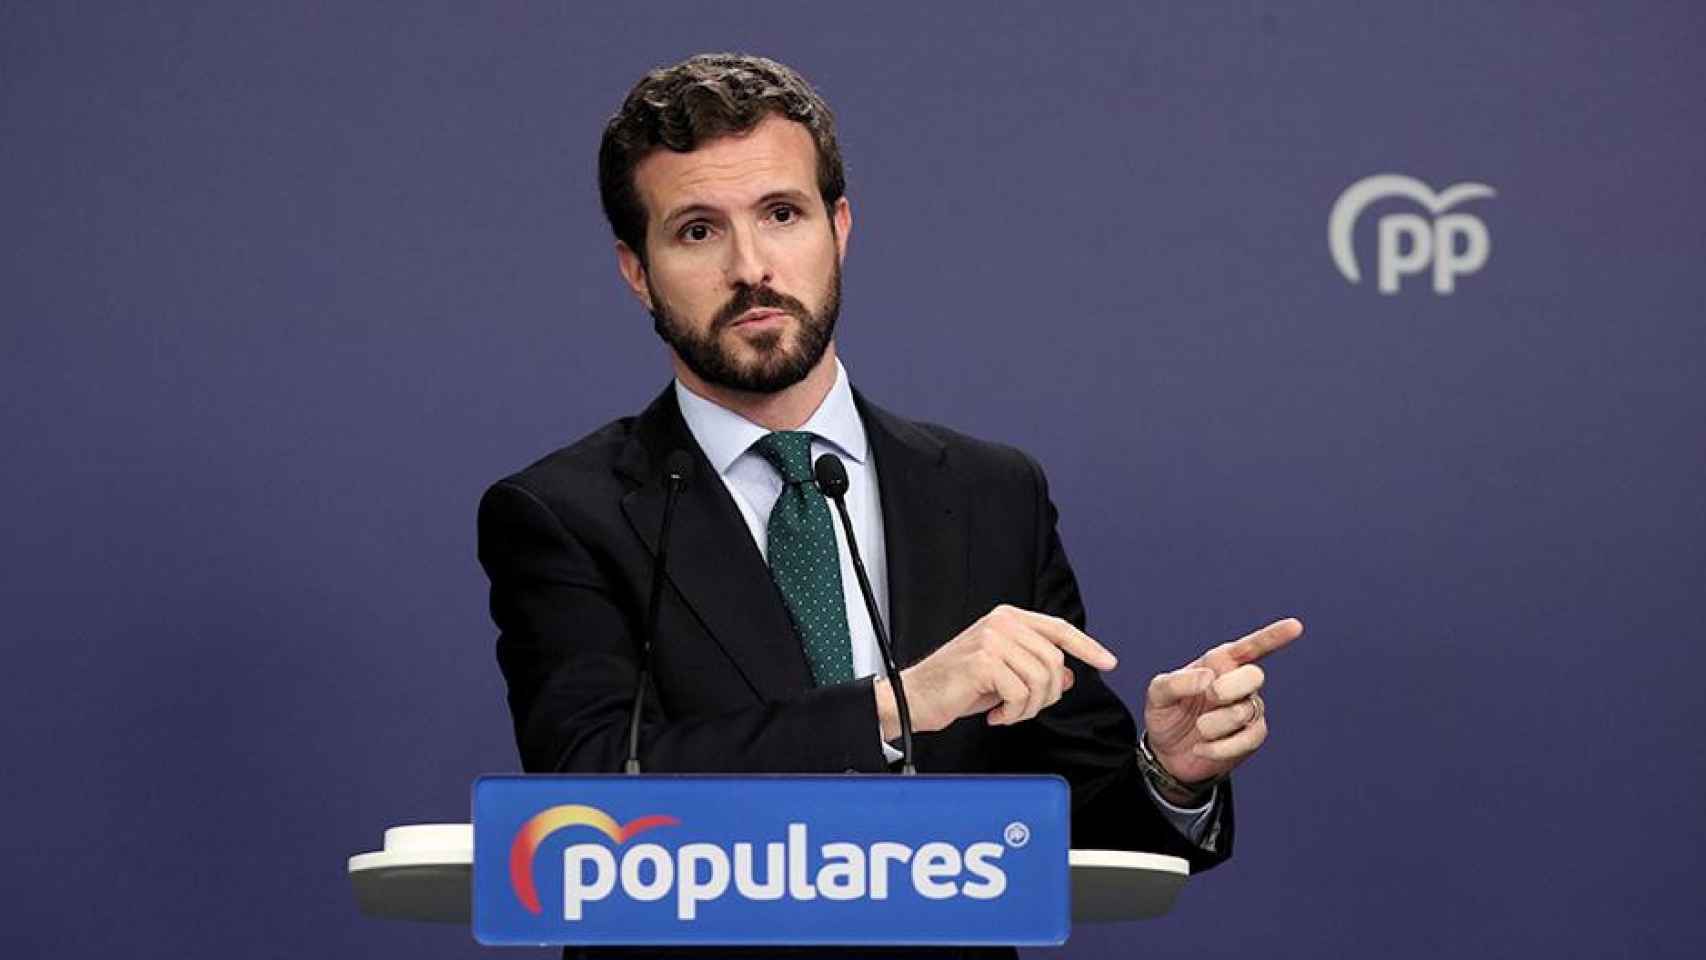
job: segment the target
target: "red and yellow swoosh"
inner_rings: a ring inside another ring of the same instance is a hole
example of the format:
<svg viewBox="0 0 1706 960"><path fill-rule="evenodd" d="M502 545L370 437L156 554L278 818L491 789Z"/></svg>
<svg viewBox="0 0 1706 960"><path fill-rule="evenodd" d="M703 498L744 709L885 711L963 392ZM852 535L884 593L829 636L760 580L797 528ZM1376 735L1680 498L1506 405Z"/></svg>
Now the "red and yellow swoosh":
<svg viewBox="0 0 1706 960"><path fill-rule="evenodd" d="M653 827L679 825L679 819L669 815L647 815L621 825L600 809L584 805L570 804L548 808L528 820L516 834L510 852L510 873L513 890L524 908L535 914L543 913L533 878L533 859L539 847L547 837L558 830L572 826L590 826L620 845L635 835Z"/></svg>

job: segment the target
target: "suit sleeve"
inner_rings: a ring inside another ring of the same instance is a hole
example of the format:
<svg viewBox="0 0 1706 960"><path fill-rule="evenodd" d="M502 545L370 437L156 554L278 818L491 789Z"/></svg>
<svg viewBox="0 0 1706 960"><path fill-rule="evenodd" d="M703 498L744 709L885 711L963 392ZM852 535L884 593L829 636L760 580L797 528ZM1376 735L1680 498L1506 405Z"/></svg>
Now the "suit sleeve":
<svg viewBox="0 0 1706 960"><path fill-rule="evenodd" d="M1062 774L1072 786L1072 843L1074 847L1139 850L1187 858L1194 874L1219 864L1230 856L1234 834L1231 783L1221 784L1212 821L1201 846L1190 841L1168 822L1147 791L1134 753L1138 732L1131 712L1094 669L1079 664L1073 686L1059 702L1029 722L1010 728L1021 743L1015 754L1031 758L1040 771ZM1057 511L1049 497L1045 476L1035 461L1025 457L1034 478L1037 555L1032 609L1063 618L1084 630L1086 617L1079 589L1057 530Z"/></svg>
<svg viewBox="0 0 1706 960"><path fill-rule="evenodd" d="M618 772L626 755L628 718L639 670L642 597L633 596L608 560L586 546L545 503L525 487L506 481L493 486L481 501L478 520L479 556L491 582L491 613L500 631L497 647L523 767L527 772ZM670 716L662 707L656 689L648 689L641 733L641 763L646 772L822 772L884 770L873 694L869 680L802 692L795 698L688 716Z"/></svg>

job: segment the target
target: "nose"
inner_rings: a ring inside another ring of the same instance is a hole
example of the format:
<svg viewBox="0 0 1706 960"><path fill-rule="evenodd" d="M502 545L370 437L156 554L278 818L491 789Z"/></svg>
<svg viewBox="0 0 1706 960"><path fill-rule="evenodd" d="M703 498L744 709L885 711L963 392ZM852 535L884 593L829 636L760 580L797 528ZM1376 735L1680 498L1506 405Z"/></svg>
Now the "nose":
<svg viewBox="0 0 1706 960"><path fill-rule="evenodd" d="M729 255L726 271L731 287L741 286L758 287L768 284L771 279L770 271L759 242L753 231L736 228L733 232L732 242L728 245Z"/></svg>

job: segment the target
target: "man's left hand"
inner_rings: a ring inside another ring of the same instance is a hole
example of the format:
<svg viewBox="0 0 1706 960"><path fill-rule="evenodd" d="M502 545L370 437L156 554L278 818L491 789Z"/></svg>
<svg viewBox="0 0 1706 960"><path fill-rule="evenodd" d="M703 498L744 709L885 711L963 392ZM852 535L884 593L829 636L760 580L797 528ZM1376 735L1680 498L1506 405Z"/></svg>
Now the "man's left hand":
<svg viewBox="0 0 1706 960"><path fill-rule="evenodd" d="M1158 675L1151 681L1146 696L1144 719L1151 751L1169 774L1186 784L1201 783L1224 775L1253 754L1266 739L1269 731L1265 705L1260 695L1266 674L1256 662L1302 635L1304 625L1290 617L1271 624L1234 641L1217 646L1179 670Z"/></svg>

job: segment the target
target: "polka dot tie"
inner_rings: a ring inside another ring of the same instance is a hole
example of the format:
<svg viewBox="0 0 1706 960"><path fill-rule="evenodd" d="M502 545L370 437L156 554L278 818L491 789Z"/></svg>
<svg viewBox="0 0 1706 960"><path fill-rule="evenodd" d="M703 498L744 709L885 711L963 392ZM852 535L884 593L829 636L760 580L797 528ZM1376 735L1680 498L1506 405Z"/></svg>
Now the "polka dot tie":
<svg viewBox="0 0 1706 960"><path fill-rule="evenodd" d="M812 434L804 432L772 432L756 442L752 448L767 460L783 478L785 484L772 509L767 528L768 558L773 578L780 589L818 687L853 681L850 635L841 578L838 550L829 505L813 479L810 457Z"/></svg>

